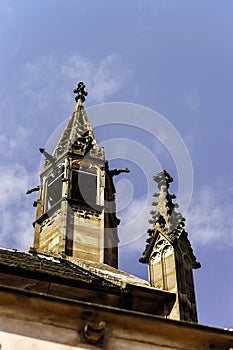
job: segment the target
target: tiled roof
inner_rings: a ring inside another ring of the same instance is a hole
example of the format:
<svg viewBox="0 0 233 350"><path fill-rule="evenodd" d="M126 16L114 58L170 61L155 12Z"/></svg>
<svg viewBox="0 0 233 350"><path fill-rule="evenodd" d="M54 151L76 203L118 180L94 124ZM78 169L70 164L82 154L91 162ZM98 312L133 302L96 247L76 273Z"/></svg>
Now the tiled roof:
<svg viewBox="0 0 233 350"><path fill-rule="evenodd" d="M16 250L0 248L0 270L3 272L29 275L33 276L38 275L38 278L42 276L42 274L44 279L48 279L49 276L55 279L59 279L64 281L88 283L97 285L105 287L109 287L116 288L116 285L96 275L89 271L66 260L43 255L39 254L35 254L20 252Z"/></svg>
<svg viewBox="0 0 233 350"><path fill-rule="evenodd" d="M150 288L149 282L138 277L125 272L106 264L87 261L81 259L70 257L68 257L69 260L72 261L79 266L99 276L111 282L120 286L124 284L128 284L141 287Z"/></svg>
<svg viewBox="0 0 233 350"><path fill-rule="evenodd" d="M14 287L18 290L29 290L43 295L58 296L68 299L86 301L97 304L110 306L164 316L165 312L168 315L175 301L175 294L165 291L150 287L148 282L112 267L105 264L87 262L81 259L69 257L70 261L61 258L35 253L25 253L10 249L4 249L0 248L0 286L10 286Z"/></svg>

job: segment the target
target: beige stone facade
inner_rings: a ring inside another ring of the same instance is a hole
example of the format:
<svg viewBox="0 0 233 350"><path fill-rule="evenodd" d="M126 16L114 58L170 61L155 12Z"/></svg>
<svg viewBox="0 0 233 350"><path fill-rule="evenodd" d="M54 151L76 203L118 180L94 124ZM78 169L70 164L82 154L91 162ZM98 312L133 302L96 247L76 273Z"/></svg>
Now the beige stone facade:
<svg viewBox="0 0 233 350"><path fill-rule="evenodd" d="M16 348L25 349L49 349L66 350L73 349L101 349L114 350L125 349L142 350L146 349L161 350L167 349L172 350L178 349L191 350L228 350L232 345L233 337L231 332L213 328L170 320L141 313L126 311L114 308L76 301L69 301L63 298L50 298L46 296L33 293L0 288L0 307L1 311L0 322L0 341L3 350L12 350Z"/></svg>

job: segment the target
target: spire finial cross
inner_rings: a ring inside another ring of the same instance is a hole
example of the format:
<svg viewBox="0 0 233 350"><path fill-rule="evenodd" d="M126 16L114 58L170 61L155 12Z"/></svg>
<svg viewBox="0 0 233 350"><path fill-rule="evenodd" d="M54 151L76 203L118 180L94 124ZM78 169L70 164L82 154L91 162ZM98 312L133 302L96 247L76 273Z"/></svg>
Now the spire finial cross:
<svg viewBox="0 0 233 350"><path fill-rule="evenodd" d="M88 93L85 90L85 86L83 82L79 82L77 85L77 88L74 89L73 92L78 94L77 95L75 98L75 99L77 103L80 99L82 103L83 102L85 101L85 95L86 97Z"/></svg>

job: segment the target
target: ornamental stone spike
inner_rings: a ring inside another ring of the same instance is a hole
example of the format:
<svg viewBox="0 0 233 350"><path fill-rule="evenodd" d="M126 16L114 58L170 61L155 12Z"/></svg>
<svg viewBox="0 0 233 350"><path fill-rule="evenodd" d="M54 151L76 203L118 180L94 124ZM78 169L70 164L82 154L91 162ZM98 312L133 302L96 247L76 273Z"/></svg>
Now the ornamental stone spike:
<svg viewBox="0 0 233 350"><path fill-rule="evenodd" d="M85 86L83 82L79 82L77 85L77 88L74 89L73 92L78 95L75 97L75 101L78 103L82 104L85 100L85 96L89 95L88 94L85 90Z"/></svg>
<svg viewBox="0 0 233 350"><path fill-rule="evenodd" d="M152 195L156 197L156 201L152 202L153 210L150 211L151 217L148 222L152 225L152 229L148 229L149 236L147 240L147 246L140 260L142 262L146 262L148 252L150 251L150 247L153 243L157 231L163 233L172 244L175 244L177 240L180 236L184 230L184 223L185 219L183 218L182 214L175 211L179 204L173 203L173 199L177 198L174 194L170 194L168 190L171 182L173 182L173 179L166 170L163 170L153 177L153 179L158 185L159 192Z"/></svg>

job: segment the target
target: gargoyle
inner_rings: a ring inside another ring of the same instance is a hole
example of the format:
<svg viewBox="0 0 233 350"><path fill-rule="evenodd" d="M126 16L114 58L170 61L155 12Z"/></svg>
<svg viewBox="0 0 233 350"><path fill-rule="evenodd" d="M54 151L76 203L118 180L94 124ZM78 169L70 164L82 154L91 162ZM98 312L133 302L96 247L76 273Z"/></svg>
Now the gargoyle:
<svg viewBox="0 0 233 350"><path fill-rule="evenodd" d="M109 172L111 176L113 176L121 174L123 172L129 173L131 171L127 168L116 168L118 169L110 170L110 172Z"/></svg>
<svg viewBox="0 0 233 350"><path fill-rule="evenodd" d="M27 190L26 194L31 194L32 192L39 191L40 187L39 184L38 186L31 189Z"/></svg>
<svg viewBox="0 0 233 350"><path fill-rule="evenodd" d="M39 148L39 150L45 157L45 158L53 164L55 164L55 158L50 154L46 151L45 150L44 148Z"/></svg>

